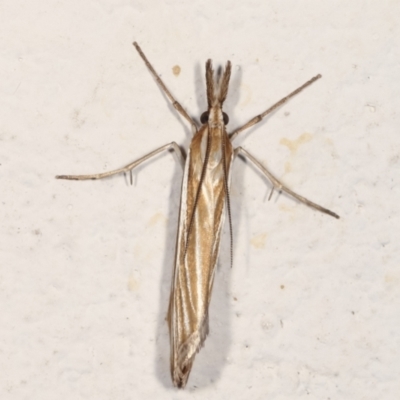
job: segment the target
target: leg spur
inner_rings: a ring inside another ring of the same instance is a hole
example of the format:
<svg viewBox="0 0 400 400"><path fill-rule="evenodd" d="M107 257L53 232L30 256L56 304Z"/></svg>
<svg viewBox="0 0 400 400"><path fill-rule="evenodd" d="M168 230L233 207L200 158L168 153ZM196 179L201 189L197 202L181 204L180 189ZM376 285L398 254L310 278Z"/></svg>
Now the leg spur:
<svg viewBox="0 0 400 400"><path fill-rule="evenodd" d="M285 192L296 199L310 207L338 219L340 218L337 214L317 204L294 192L285 186L266 169L257 159L244 149L241 147L235 148L235 158L239 153L252 162L255 167L272 183L274 189Z"/></svg>

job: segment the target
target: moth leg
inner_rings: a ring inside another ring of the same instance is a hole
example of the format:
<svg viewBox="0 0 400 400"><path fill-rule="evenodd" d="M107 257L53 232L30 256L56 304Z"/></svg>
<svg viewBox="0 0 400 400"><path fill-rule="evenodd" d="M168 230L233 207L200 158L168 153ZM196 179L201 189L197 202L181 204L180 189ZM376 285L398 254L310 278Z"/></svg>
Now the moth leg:
<svg viewBox="0 0 400 400"><path fill-rule="evenodd" d="M285 186L266 169L257 159L244 149L241 147L237 147L234 152L235 159L238 154L242 155L253 163L255 167L260 170L263 175L267 177L272 184L274 189L276 188L277 190L286 192L287 193L296 199L310 207L338 219L340 218L337 214L317 204L312 202L304 197L294 192Z"/></svg>
<svg viewBox="0 0 400 400"><path fill-rule="evenodd" d="M250 120L245 124L229 134L231 141L235 139L239 133L255 125L261 121L264 117L272 112L279 107L287 102L291 98L302 91L304 89L320 78L322 77L319 73L318 75L314 77L295 90L285 97L280 100L265 111Z"/></svg>
<svg viewBox="0 0 400 400"><path fill-rule="evenodd" d="M152 75L156 81L168 98L174 107L190 124L194 133L197 132L197 128L196 124L192 118L188 114L176 99L172 95L166 86L144 54L137 42L134 42L133 44L149 70Z"/></svg>
<svg viewBox="0 0 400 400"><path fill-rule="evenodd" d="M173 150L176 154L181 165L184 169L185 161L185 156L183 152L176 142L172 142L157 149L137 160L121 168L103 173L87 175L57 175L55 179L81 180L94 180L109 177L116 174L130 172L136 167L142 163L153 157L166 150ZM131 177L131 184L132 182L132 175Z"/></svg>

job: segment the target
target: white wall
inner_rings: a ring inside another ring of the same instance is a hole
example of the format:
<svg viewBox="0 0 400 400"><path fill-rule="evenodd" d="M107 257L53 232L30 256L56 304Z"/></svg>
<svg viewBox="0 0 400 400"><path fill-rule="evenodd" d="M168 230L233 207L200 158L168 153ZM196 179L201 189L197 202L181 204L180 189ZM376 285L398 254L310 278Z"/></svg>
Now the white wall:
<svg viewBox="0 0 400 400"><path fill-rule="evenodd" d="M151 1L3 0L0 6L0 188L0 328L0 399L9 399L287 399L397 399L400 392L399 253L397 242L399 228L400 90L398 2L332 1ZM171 154L164 155L137 170L133 187L121 176L101 181L80 182L55 180L54 175L100 172L118 168L173 139L186 148L191 138L190 129L167 102L131 44L136 39L160 75L189 113L196 118L205 110L204 62L211 57L216 65L232 60L233 70L229 96L225 109L230 116L229 128L238 127L319 72L323 78L234 142L251 152L292 189L341 215L338 221L281 195L267 201L271 187L250 167L239 159L234 168L231 191L234 233L233 269L229 268L229 234L225 231L211 309L211 333L197 358L185 393L173 390L169 374L169 343L166 316L174 254L181 171ZM177 65L182 69L177 77L171 69Z"/></svg>

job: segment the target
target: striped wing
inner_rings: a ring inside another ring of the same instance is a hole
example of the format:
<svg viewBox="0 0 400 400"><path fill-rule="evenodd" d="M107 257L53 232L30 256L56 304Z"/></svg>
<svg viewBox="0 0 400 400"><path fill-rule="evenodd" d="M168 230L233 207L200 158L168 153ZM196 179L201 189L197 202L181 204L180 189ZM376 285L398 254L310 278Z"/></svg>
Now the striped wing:
<svg viewBox="0 0 400 400"><path fill-rule="evenodd" d="M183 180L174 275L172 287L168 320L170 329L171 343L171 369L172 379L176 387L185 387L196 354L202 346L208 333L208 311L220 244L220 238L225 215L226 196L225 183L229 181L229 173L233 158L233 149L227 136L221 137L226 134L225 130L215 129L208 134L208 125L204 127L194 136L188 154ZM225 158L228 174L225 178L223 162ZM208 154L208 160L204 169L206 154ZM226 154L223 158L223 148ZM226 142L222 147L222 140Z"/></svg>

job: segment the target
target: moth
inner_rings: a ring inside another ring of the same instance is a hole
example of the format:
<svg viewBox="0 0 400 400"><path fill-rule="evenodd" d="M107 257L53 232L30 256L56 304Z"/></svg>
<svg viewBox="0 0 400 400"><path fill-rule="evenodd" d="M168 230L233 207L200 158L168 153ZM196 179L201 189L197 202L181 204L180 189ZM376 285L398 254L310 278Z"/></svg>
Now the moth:
<svg viewBox="0 0 400 400"><path fill-rule="evenodd" d="M134 42L134 46L155 80L179 114L191 125L194 135L186 156L183 150L174 142L166 144L137 160L121 168L107 172L89 175L58 175L57 179L79 180L100 179L129 171L132 184L132 170L147 160L164 151L171 150L175 152L184 170L182 186L174 271L167 319L169 324L171 352L170 361L172 383L179 388L185 388L195 357L203 345L209 332L209 307L220 245L221 234L226 213L228 217L231 246L231 264L232 262L232 224L229 187L233 162L239 154L254 165L272 184L271 196L274 189L285 192L306 205L338 219L337 214L310 201L287 188L276 178L254 157L242 147L233 148L232 142L243 131L257 124L266 116L321 77L317 75L259 115L251 119L247 123L228 134L226 128L229 120L228 116L223 110L223 104L227 96L232 64L227 62L224 70L214 74L211 60L206 61L206 78L207 110L200 117L201 127L175 99L144 54L138 44Z"/></svg>

